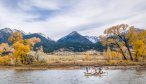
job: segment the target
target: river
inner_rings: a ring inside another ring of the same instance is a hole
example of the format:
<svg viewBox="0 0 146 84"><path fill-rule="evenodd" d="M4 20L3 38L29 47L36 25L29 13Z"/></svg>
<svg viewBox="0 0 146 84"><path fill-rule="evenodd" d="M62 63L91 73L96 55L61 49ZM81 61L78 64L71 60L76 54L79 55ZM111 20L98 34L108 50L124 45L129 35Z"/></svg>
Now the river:
<svg viewBox="0 0 146 84"><path fill-rule="evenodd" d="M146 71L144 70L104 70L106 73L100 76L90 76L88 77L84 75L84 70L0 70L0 84L146 84Z"/></svg>

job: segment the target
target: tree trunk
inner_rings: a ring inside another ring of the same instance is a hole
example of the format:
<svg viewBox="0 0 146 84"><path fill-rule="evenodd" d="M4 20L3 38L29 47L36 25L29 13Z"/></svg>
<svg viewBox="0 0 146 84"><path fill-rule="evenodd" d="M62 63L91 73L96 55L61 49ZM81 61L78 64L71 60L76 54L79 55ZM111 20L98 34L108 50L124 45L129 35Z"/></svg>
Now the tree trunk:
<svg viewBox="0 0 146 84"><path fill-rule="evenodd" d="M128 52L130 56L130 60L133 61L132 53L131 52L128 44L127 43L126 41L125 43L126 48L127 47Z"/></svg>
<svg viewBox="0 0 146 84"><path fill-rule="evenodd" d="M126 60L127 60L127 59L123 51L121 50L123 49L120 49L123 56L123 59Z"/></svg>
<svg viewBox="0 0 146 84"><path fill-rule="evenodd" d="M138 56L136 52L135 61L138 62Z"/></svg>
<svg viewBox="0 0 146 84"><path fill-rule="evenodd" d="M132 54L130 50L129 45L124 35L122 39L122 37L121 35L116 35L120 38L121 38L125 44L126 47L130 56L130 60L133 61L133 59Z"/></svg>
<svg viewBox="0 0 146 84"><path fill-rule="evenodd" d="M122 49L118 43L116 43L120 50L122 54L124 60L128 60L127 59Z"/></svg>

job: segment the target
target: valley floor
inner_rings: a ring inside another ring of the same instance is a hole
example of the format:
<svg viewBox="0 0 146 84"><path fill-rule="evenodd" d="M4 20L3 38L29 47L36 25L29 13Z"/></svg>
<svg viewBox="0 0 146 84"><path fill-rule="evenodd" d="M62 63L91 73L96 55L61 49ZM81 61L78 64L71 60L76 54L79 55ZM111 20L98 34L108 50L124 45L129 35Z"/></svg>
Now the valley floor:
<svg viewBox="0 0 146 84"><path fill-rule="evenodd" d="M85 69L86 66L93 67L103 67L105 69L146 69L146 60L142 60L138 62L127 60L126 61L119 59L106 60L104 57L105 56L97 55L93 55L89 56L83 55L71 55L67 56L57 55L48 55L44 56L45 58L45 62L43 61L42 63L38 62L35 62L29 65L22 64L16 65L12 65L2 64L0 65L0 69L45 69L43 70L48 69Z"/></svg>

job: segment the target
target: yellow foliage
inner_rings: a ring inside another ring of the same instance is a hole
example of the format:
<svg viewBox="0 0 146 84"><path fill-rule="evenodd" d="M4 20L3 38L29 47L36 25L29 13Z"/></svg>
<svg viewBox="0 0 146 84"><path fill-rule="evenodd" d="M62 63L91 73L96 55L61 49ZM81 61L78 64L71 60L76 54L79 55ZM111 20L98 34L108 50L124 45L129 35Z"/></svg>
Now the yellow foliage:
<svg viewBox="0 0 146 84"><path fill-rule="evenodd" d="M34 37L33 38L27 39L27 41L30 46L34 46L36 42L37 43L42 41L38 38Z"/></svg>
<svg viewBox="0 0 146 84"><path fill-rule="evenodd" d="M142 30L138 32L137 31L135 28L131 28L128 33L129 37L130 35L131 37L129 40L129 41L133 47L134 51L134 55L136 60L137 60L141 57L145 56L146 55L145 50L146 52L146 37L145 39L146 34L146 30Z"/></svg>
<svg viewBox="0 0 146 84"><path fill-rule="evenodd" d="M13 51L13 50L7 43L3 43L1 44L0 45L0 53L11 51Z"/></svg>
<svg viewBox="0 0 146 84"><path fill-rule="evenodd" d="M30 50L30 46L28 45L24 45L24 43L22 42L18 42L20 41L16 42L13 44L13 48L15 49L13 55L14 53L14 57L21 60L23 63L26 58L27 54Z"/></svg>
<svg viewBox="0 0 146 84"><path fill-rule="evenodd" d="M16 32L12 34L8 40L10 41L8 42L13 42L13 43L12 47L14 48L13 56L16 58L16 61L21 61L23 64L26 63L27 59L27 55L28 53L35 44L35 43L40 42L40 39L35 37L28 39L23 40L23 38L21 32Z"/></svg>
<svg viewBox="0 0 146 84"><path fill-rule="evenodd" d="M90 54L86 54L86 55L85 59L88 60L90 59Z"/></svg>
<svg viewBox="0 0 146 84"><path fill-rule="evenodd" d="M3 57L0 57L0 63L3 63Z"/></svg>
<svg viewBox="0 0 146 84"><path fill-rule="evenodd" d="M0 64L9 65L10 65L11 57L9 56L2 56L4 57L0 57Z"/></svg>
<svg viewBox="0 0 146 84"><path fill-rule="evenodd" d="M111 53L112 59L115 57L116 57L116 52L112 51Z"/></svg>
<svg viewBox="0 0 146 84"><path fill-rule="evenodd" d="M23 39L22 33L20 32L15 32L9 37L8 41L11 42L15 42L19 41Z"/></svg>
<svg viewBox="0 0 146 84"><path fill-rule="evenodd" d="M110 49L109 47L105 53L105 56L106 60L110 60L112 58L112 54Z"/></svg>

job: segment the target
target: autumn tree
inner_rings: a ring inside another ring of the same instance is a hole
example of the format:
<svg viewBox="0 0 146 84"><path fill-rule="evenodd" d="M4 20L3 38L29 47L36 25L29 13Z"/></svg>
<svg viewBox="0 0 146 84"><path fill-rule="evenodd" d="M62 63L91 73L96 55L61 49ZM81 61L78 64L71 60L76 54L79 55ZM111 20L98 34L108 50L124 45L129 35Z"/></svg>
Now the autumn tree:
<svg viewBox="0 0 146 84"><path fill-rule="evenodd" d="M27 54L30 50L30 49L29 45L25 45L22 40L22 42L17 41L19 42L16 42L11 46L15 49L13 54L14 56L17 60L18 62L19 60L23 63L27 62L26 61L26 58Z"/></svg>
<svg viewBox="0 0 146 84"><path fill-rule="evenodd" d="M138 61L138 58L143 57L146 55L146 30L142 30L138 31L137 29L132 26L128 32L128 34L127 34L130 38L129 37L129 42L132 46L133 49L135 53L134 52L135 60Z"/></svg>
<svg viewBox="0 0 146 84"><path fill-rule="evenodd" d="M10 40L8 41L13 43L12 46L14 48L14 52L13 53L15 59L16 57L16 62L20 61L21 63L26 64L27 62L27 55L28 53L35 44L35 43L40 42L40 39L35 37L34 38L26 39L23 40L23 38L21 32L16 32L12 34L8 40Z"/></svg>
<svg viewBox="0 0 146 84"><path fill-rule="evenodd" d="M101 42L104 47L105 45L105 50L106 52L109 44L110 43L106 40L108 40L106 36L104 36L100 35L99 38L100 38L100 42Z"/></svg>
<svg viewBox="0 0 146 84"><path fill-rule="evenodd" d="M0 44L0 54L11 53L13 52L13 48L11 48L7 43L4 43Z"/></svg>
<svg viewBox="0 0 146 84"><path fill-rule="evenodd" d="M110 48L108 47L106 52L105 50L105 58L107 61L111 60L112 56L112 53Z"/></svg>
<svg viewBox="0 0 146 84"><path fill-rule="evenodd" d="M105 30L104 33L105 34L107 35L107 39L109 37L111 37L111 43L117 45L117 46L120 50L121 51L124 58L125 59L127 59L126 56L125 56L123 51L121 47L124 46L126 47L129 54L131 60L133 61L133 57L131 52L130 49L129 38L131 38L127 36L127 31L130 27L126 24L121 24L119 25L113 26Z"/></svg>
<svg viewBox="0 0 146 84"><path fill-rule="evenodd" d="M18 41L22 41L23 39L22 33L20 32L16 32L12 33L12 34L8 39L8 41L14 43Z"/></svg>
<svg viewBox="0 0 146 84"><path fill-rule="evenodd" d="M0 57L0 64L7 65L9 65L11 60L11 57L13 56L11 56L13 52L13 48L12 48L7 44L9 43L4 43L0 44L0 55L3 55L1 56Z"/></svg>
<svg viewBox="0 0 146 84"><path fill-rule="evenodd" d="M27 39L25 40L27 44L29 44L30 47L32 47L37 43L41 42L42 41L38 38L34 37L33 38Z"/></svg>
<svg viewBox="0 0 146 84"><path fill-rule="evenodd" d="M116 51L117 49L119 53L120 52L122 55L124 60L127 60L126 55L125 55L123 46L121 42L120 43L118 39L115 38L117 37L111 36L100 36L100 41L101 41L103 46L109 47L109 45L115 45L113 46L117 48ZM105 51L107 51L108 48L107 47Z"/></svg>

